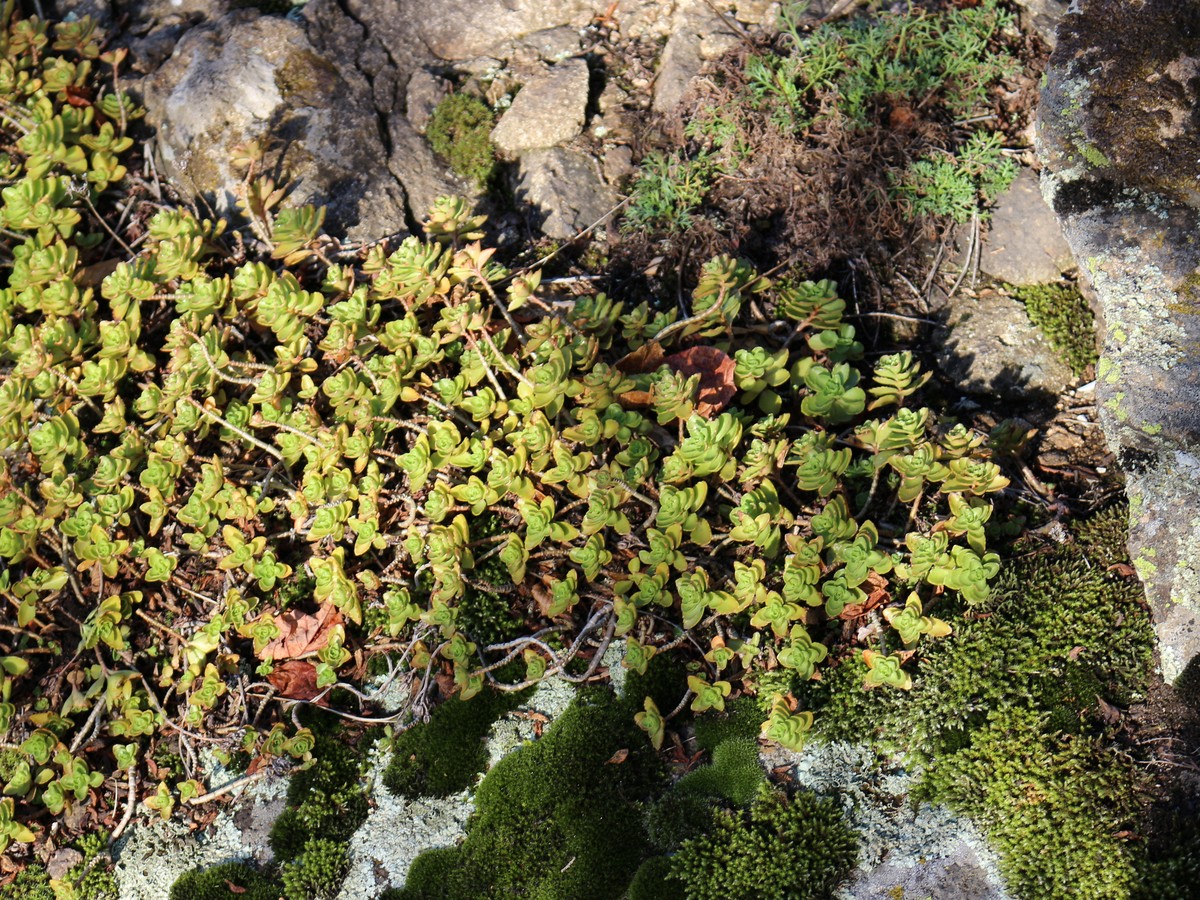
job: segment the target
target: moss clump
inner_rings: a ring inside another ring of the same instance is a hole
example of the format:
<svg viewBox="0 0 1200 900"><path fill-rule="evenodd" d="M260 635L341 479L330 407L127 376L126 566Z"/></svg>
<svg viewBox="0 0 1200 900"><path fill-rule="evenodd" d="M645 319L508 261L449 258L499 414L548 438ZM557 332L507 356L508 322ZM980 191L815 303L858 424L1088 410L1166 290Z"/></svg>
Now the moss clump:
<svg viewBox="0 0 1200 900"><path fill-rule="evenodd" d="M632 718L641 703L618 699L605 687L586 687L541 739L507 756L488 772L476 792L477 811L468 824L466 840L458 847L423 853L410 870L406 887L395 895L403 900L466 900L476 898L513 896L594 900L621 897L647 853L646 837L638 805L661 788L665 775L662 766Z"/></svg>
<svg viewBox="0 0 1200 900"><path fill-rule="evenodd" d="M282 861L292 860L304 852L307 841L314 835L336 841L346 841L367 817L369 809L357 754L338 738L336 730L325 723L314 728L313 764L293 776L288 787L288 807L272 826L269 838L275 857Z"/></svg>
<svg viewBox="0 0 1200 900"><path fill-rule="evenodd" d="M790 799L784 794L764 787L748 811L717 810L710 834L685 842L671 861L669 878L682 882L688 900L723 900L730 897L769 900L820 900L827 897L844 880L857 861L857 840L834 801L802 791Z"/></svg>
<svg viewBox="0 0 1200 900"><path fill-rule="evenodd" d="M270 876L241 863L227 863L204 870L197 869L186 872L177 879L170 891L170 900L225 900L236 896L240 900L278 900L281 892L278 883Z"/></svg>
<svg viewBox="0 0 1200 900"><path fill-rule="evenodd" d="M747 737L731 736L712 749L711 762L686 774L661 798L648 808L645 819L648 837L656 848L665 852L675 852L684 841L704 834L711 825L713 811L719 806L747 807L754 800L760 788L768 782L759 760L757 742Z"/></svg>
<svg viewBox="0 0 1200 900"><path fill-rule="evenodd" d="M499 718L518 704L524 695L487 690L466 702L453 696L435 709L428 722L416 725L396 737L393 746L393 756L383 776L384 784L395 794L408 797L443 797L470 787L487 765L486 738L492 726Z"/></svg>
<svg viewBox="0 0 1200 900"><path fill-rule="evenodd" d="M332 840L321 838L313 838L307 841L300 856L290 863L284 865L281 874L286 900L332 900L337 893L348 868L347 851L344 845Z"/></svg>
<svg viewBox="0 0 1200 900"><path fill-rule="evenodd" d="M1051 345L1071 368L1078 378L1088 367L1097 364L1098 356L1096 347L1094 317L1090 307L1075 287L1061 284L1045 284L1010 288L1014 297L1024 304L1030 321L1042 331Z"/></svg>
<svg viewBox="0 0 1200 900"><path fill-rule="evenodd" d="M427 126L426 135L433 149L447 160L453 170L483 186L488 182L494 171L496 163L495 151L490 138L490 133L494 124L494 114L482 100L464 93L453 93L440 102L434 110Z"/></svg>
<svg viewBox="0 0 1200 900"><path fill-rule="evenodd" d="M710 753L714 752L719 745L734 738L752 742L758 736L763 718L763 714L754 698L747 695L726 703L725 712L708 714L698 718L695 723L696 744L700 749Z"/></svg>
<svg viewBox="0 0 1200 900"><path fill-rule="evenodd" d="M696 769L684 776L675 786L675 790L683 793L722 798L736 806L745 806L751 803L760 787L766 783L765 775L759 762L757 742L742 738L733 738L722 742L713 750L711 763Z"/></svg>
<svg viewBox="0 0 1200 900"><path fill-rule="evenodd" d="M681 881L670 878L671 860L666 856L656 856L645 861L636 874L628 889L626 900L688 900Z"/></svg>
<svg viewBox="0 0 1200 900"><path fill-rule="evenodd" d="M971 814L987 831L989 841L1002 855L1000 867L1010 890L1017 896L1053 900L1081 897L1126 900L1134 883L1134 856L1116 835L1132 826L1139 806L1136 789L1142 780L1127 757L1087 736L1050 733L1045 716L1033 710L1011 708L993 713L986 727L974 731L967 749L933 760L927 770L922 795Z"/></svg>

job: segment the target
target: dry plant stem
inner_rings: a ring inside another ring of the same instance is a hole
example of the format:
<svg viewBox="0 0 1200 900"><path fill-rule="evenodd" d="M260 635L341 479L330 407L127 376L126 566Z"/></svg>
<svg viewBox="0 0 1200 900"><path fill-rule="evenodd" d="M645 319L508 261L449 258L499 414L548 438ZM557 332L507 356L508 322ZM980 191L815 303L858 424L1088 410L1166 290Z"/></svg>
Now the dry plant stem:
<svg viewBox="0 0 1200 900"><path fill-rule="evenodd" d="M248 442L272 456L279 461L283 461L283 454L275 448L264 443L205 407L191 397L184 398L199 411L207 417L230 430Z"/></svg>
<svg viewBox="0 0 1200 900"><path fill-rule="evenodd" d="M121 836L132 820L133 815L136 805L136 779L134 767L130 766L127 772L126 784L127 788L126 808L122 818L109 837L107 844L110 849Z"/></svg>
<svg viewBox="0 0 1200 900"><path fill-rule="evenodd" d="M131 258L136 255L134 250L123 240L119 236L108 224L95 208L88 194L86 187L81 196L89 209L95 218L109 235L114 240L119 244Z"/></svg>
<svg viewBox="0 0 1200 900"><path fill-rule="evenodd" d="M221 787L202 795L191 798L186 802L190 805L198 806L219 798L241 787L247 786L265 777L269 770L265 768L252 773L245 774Z"/></svg>
<svg viewBox="0 0 1200 900"><path fill-rule="evenodd" d="M74 753L82 746L89 741L98 729L100 716L107 702L101 696L97 701L84 725L76 735L69 747L70 752Z"/></svg>
<svg viewBox="0 0 1200 900"><path fill-rule="evenodd" d="M175 638L183 644L187 644L187 639L178 632L162 624L143 611L139 609L134 614L156 629L165 633Z"/></svg>

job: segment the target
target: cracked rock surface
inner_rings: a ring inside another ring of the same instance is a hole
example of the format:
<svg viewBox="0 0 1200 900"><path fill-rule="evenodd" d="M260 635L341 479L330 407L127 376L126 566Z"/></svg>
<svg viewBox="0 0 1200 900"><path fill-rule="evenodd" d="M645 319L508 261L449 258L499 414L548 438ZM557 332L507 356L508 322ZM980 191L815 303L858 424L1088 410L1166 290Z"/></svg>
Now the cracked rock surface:
<svg viewBox="0 0 1200 900"><path fill-rule="evenodd" d="M1200 246L1195 241L1200 212L1200 9L1166 0L1078 0L1061 21L1038 114L1039 153L1045 165L1042 189L1064 225L1066 238L1097 295L1107 332L1096 384L1102 423L1108 442L1126 472L1131 514L1130 551L1152 607L1164 679L1173 682L1200 653L1200 284Z"/></svg>

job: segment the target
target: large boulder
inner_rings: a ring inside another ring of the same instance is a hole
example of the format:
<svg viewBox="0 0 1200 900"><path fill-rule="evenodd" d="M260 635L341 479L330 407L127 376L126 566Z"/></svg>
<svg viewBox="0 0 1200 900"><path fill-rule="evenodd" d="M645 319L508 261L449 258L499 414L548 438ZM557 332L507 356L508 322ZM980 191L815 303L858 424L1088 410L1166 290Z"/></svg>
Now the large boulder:
<svg viewBox="0 0 1200 900"><path fill-rule="evenodd" d="M1200 652L1200 282L1200 95L1200 6L1167 0L1076 0L1060 24L1039 112L1038 147L1045 166L1042 189L1063 223L1066 238L1096 292L1106 327L1104 351L1098 367L1098 395L1105 435L1126 472L1131 511L1130 551L1146 587L1158 635L1163 676L1172 682Z"/></svg>
<svg viewBox="0 0 1200 900"><path fill-rule="evenodd" d="M267 146L267 171L292 187L288 204L318 203L328 205L327 228L352 240L371 240L406 230L405 190L390 171L370 82L352 69L340 69L314 49L301 22L242 10L188 30L170 57L143 85L149 121L157 130L156 148L165 171L188 192L205 200L220 214L232 212L243 177L232 164L237 148L256 140Z"/></svg>

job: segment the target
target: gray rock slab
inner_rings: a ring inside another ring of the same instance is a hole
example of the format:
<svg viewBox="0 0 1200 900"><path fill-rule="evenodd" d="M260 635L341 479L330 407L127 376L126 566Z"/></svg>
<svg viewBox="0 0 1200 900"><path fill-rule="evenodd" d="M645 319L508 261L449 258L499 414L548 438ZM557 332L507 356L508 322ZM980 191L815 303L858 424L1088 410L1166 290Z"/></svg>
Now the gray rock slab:
<svg viewBox="0 0 1200 900"><path fill-rule="evenodd" d="M394 115L388 121L390 152L387 165L404 187L413 218L418 222L422 221L435 201L441 196L460 196L476 202L481 193L475 184L451 172L409 121L404 116Z"/></svg>
<svg viewBox="0 0 1200 900"><path fill-rule="evenodd" d="M575 59L558 63L545 75L534 79L524 85L492 131L492 139L501 155L513 158L528 150L552 147L568 142L579 135L583 127L589 91L589 73L586 61Z"/></svg>
<svg viewBox="0 0 1200 900"><path fill-rule="evenodd" d="M990 229L984 240L979 263L983 271L999 280L1017 285L1043 284L1056 281L1066 272L1076 267L1074 257L1063 235L1061 224L1042 196L1037 176L1030 169L1023 169L1009 189L999 200L993 213Z"/></svg>
<svg viewBox="0 0 1200 900"><path fill-rule="evenodd" d="M898 897L926 900L1001 900L1006 896L998 884L993 883L994 875L980 860L973 846L965 841L954 846L946 856L915 860L908 865L894 864L883 864L854 879L845 892L854 900L894 900Z"/></svg>
<svg viewBox="0 0 1200 900"><path fill-rule="evenodd" d="M533 33L565 25L584 26L601 10L590 0L460 0L409 0L403 4L402 15L410 22L420 40L437 56L445 60L463 60L484 55L509 42Z"/></svg>
<svg viewBox="0 0 1200 900"><path fill-rule="evenodd" d="M953 299L946 315L947 329L936 352L946 373L961 388L973 393L1044 402L1050 402L1074 382L1071 370L1059 357L1039 330L1031 324L1022 303L996 294L986 294L976 299L961 296Z"/></svg>
<svg viewBox="0 0 1200 900"><path fill-rule="evenodd" d="M518 199L531 205L541 221L538 226L547 237L559 240L574 238L579 231L592 225L614 209L617 203L616 194L604 183L595 160L588 155L565 148L532 151L523 155L520 160L516 193Z"/></svg>
<svg viewBox="0 0 1200 900"><path fill-rule="evenodd" d="M406 113L409 121L418 133L423 134L435 108L451 92L451 85L449 81L433 73L423 70L417 70L409 79L406 90Z"/></svg>
<svg viewBox="0 0 1200 900"><path fill-rule="evenodd" d="M210 867L229 862L245 862L260 865L270 862L273 857L268 841L269 827L285 809L288 778L265 778L252 783L240 795L232 807L221 812L211 826L200 834L192 834L178 816L168 823L156 817L147 821L137 821L114 846L115 872L119 888L119 900L162 900L168 896L173 883L183 873L197 867Z"/></svg>
<svg viewBox="0 0 1200 900"><path fill-rule="evenodd" d="M655 80L652 107L655 112L664 113L674 108L684 97L692 81L700 72L705 61L718 57L737 42L738 36L729 22L715 13L712 6L702 0L684 0L676 11L671 34L661 55Z"/></svg>
<svg viewBox="0 0 1200 900"><path fill-rule="evenodd" d="M150 124L158 129L157 147L163 170L188 193L203 198L220 214L234 213L241 177L230 162L236 148L256 139L267 146L266 166L292 188L287 203L327 205L327 228L352 240L371 240L405 229L405 198L402 186L389 171L370 86L364 77L341 71L329 60L316 52L300 22L242 11L187 31L166 63L146 81L144 97Z"/></svg>
<svg viewBox="0 0 1200 900"><path fill-rule="evenodd" d="M1057 41L1057 27L1068 7L1066 0L1016 0L1019 6L1024 8L1026 18L1051 49L1055 48Z"/></svg>
<svg viewBox="0 0 1200 900"><path fill-rule="evenodd" d="M1063 18L1058 31L1058 45L1050 61L1038 115L1038 150L1044 165L1043 190L1064 225L1066 238L1096 292L1106 329L1103 352L1097 368L1097 395L1101 421L1108 443L1126 473L1130 510L1130 551L1151 605L1164 679L1172 682L1200 652L1200 294L1197 276L1200 268L1200 132L1193 123L1200 96L1200 12L1167 0L1077 0Z"/></svg>

